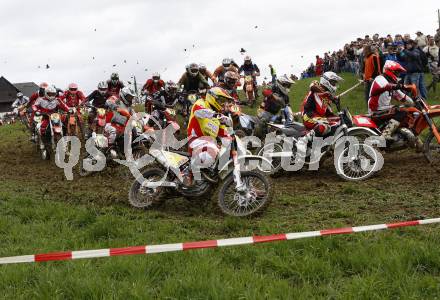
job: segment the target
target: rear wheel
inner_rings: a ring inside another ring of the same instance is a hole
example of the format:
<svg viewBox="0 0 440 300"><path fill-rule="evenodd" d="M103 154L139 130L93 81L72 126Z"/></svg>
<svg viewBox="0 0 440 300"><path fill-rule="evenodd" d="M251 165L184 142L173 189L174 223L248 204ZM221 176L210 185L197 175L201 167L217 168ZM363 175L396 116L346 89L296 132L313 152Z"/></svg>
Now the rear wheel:
<svg viewBox="0 0 440 300"><path fill-rule="evenodd" d="M218 204L222 211L224 213L231 216L242 217L254 215L263 211L267 207L271 200L272 196L272 187L268 178L259 172L251 171L241 172L241 179L245 187L243 191L237 191L235 182L232 174L226 178L219 193Z"/></svg>
<svg viewBox="0 0 440 300"><path fill-rule="evenodd" d="M147 208L163 200L166 190L164 187L147 187L148 183L158 183L162 180L165 175L165 171L159 168L151 168L142 173L144 180L142 184L137 180L134 181L130 189L129 194L129 202L133 207L140 208Z"/></svg>

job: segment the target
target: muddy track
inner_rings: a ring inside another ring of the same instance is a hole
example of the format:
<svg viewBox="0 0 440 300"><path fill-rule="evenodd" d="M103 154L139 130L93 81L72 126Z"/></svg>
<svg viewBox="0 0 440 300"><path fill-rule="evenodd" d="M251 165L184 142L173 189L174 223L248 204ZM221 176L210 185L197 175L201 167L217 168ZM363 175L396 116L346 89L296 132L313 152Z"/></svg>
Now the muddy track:
<svg viewBox="0 0 440 300"><path fill-rule="evenodd" d="M354 183L345 182L339 178L335 172L331 159L327 160L319 171L303 171L287 173L273 179L274 185L277 192L274 200L271 206L283 210L282 202L276 201L288 196L296 195L305 198L327 198L331 200L358 202L366 205L366 209L379 212L404 207L409 205L401 199L412 197L424 202L425 207L432 202L432 209L436 209L440 186L438 182L439 171L428 165L422 154L418 154L408 150L385 155L385 164L383 169L374 177L366 181ZM127 206L127 195L132 179L127 179L125 167L109 168L98 174L82 178L74 170L75 177L73 181L67 181L64 176L63 171L52 162L42 161L39 157L34 145L27 140L27 136L23 133L0 145L0 179L15 185L20 186L25 190L30 186L39 191L37 198L49 195L51 199L76 203L114 204L119 203ZM187 210L192 204L178 201L165 206L164 210L180 211L183 209ZM371 198L380 198L393 204L383 206L369 205Z"/></svg>

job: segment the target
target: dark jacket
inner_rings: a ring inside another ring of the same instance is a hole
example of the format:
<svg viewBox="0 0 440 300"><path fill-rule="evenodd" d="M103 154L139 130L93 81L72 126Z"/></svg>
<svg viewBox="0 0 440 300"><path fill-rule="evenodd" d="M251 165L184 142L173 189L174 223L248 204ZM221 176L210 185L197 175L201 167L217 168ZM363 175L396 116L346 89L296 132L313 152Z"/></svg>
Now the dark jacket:
<svg viewBox="0 0 440 300"><path fill-rule="evenodd" d="M427 58L425 54L421 49L417 48L414 48L410 50L406 49L400 54L405 62L405 66L407 70L407 73L423 73L428 62Z"/></svg>

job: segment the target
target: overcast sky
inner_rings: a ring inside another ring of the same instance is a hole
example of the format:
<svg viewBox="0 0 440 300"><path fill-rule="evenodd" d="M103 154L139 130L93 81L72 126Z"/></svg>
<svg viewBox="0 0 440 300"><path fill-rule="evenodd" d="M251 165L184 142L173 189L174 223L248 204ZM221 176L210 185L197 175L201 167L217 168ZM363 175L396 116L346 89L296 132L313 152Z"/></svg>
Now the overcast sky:
<svg viewBox="0 0 440 300"><path fill-rule="evenodd" d="M119 0L97 1L88 0L60 1L41 0L35 1L13 0L1 0L0 20L0 73L12 82L33 81L37 83L46 81L64 89L69 82L77 82L87 93L96 87L97 82L108 78L112 72L118 72L122 80L130 80L131 75L136 75L138 81L144 82L154 70L160 72L164 79L177 81L184 70L185 65L192 62L203 62L212 70L221 63L223 57L232 57L241 65L243 57L238 51L243 47L260 68L265 77L269 72L267 65L271 63L276 67L278 74L297 74L314 60L314 56L328 50L337 50L347 42L366 34L410 33L413 37L418 29L427 34L434 34L437 27L437 9L440 5L438 0L426 0L422 1L402 0L397 4L387 4L383 1L352 1L348 0L324 1L264 1L160 0Z"/></svg>

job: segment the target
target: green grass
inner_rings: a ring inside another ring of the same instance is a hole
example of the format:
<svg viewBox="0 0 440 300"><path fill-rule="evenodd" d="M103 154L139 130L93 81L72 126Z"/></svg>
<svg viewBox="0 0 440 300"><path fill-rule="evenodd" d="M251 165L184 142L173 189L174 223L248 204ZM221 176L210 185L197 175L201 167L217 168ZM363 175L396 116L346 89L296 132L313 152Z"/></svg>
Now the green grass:
<svg viewBox="0 0 440 300"><path fill-rule="evenodd" d="M126 184L110 170L89 178L77 178L72 182L63 181L63 172L51 163L40 161L20 126L0 126L0 256L22 255L55 251L92 249L166 243L312 230L342 226L361 225L440 216L438 173L426 167L422 158L416 154L400 153L387 157L385 169L375 178L357 184L340 181L330 166L316 172L302 172L278 178L274 181L277 191L273 202L261 217L250 219L234 219L221 215L213 202L192 201L180 199L168 201L159 208L151 211L133 210L126 202ZM21 265L0 266L0 299L20 299L136 298L143 299L317 299L433 299L439 296L440 256L438 249L440 238L437 225L380 232L299 240L266 244L184 252ZM363 112L363 92L360 88L342 100L355 113ZM299 81L293 89L292 105L297 108L311 81ZM343 90L357 82L354 77L344 74ZM439 94L431 96L436 102Z"/></svg>

